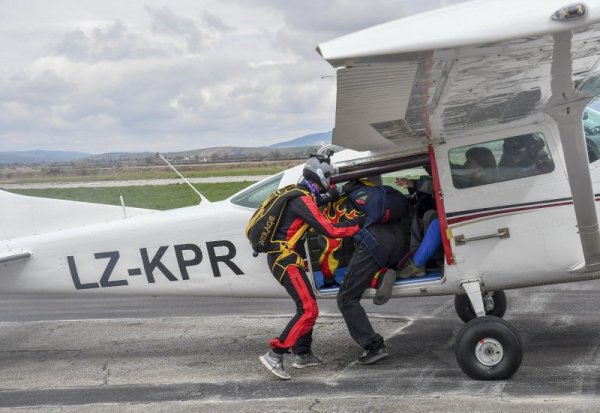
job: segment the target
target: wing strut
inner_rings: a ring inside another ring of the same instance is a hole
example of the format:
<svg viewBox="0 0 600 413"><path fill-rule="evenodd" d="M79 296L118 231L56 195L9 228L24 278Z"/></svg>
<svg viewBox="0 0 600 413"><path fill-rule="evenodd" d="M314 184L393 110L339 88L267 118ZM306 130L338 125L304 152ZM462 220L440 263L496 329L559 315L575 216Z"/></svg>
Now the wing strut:
<svg viewBox="0 0 600 413"><path fill-rule="evenodd" d="M572 33L570 30L553 34L554 40L553 60L551 66L551 95L546 110L557 122L574 206L578 230L583 251L584 261L570 270L579 272L588 272L600 270L600 235L593 188L589 167L583 124L583 114L586 106L591 101L592 97L574 88L572 56Z"/></svg>

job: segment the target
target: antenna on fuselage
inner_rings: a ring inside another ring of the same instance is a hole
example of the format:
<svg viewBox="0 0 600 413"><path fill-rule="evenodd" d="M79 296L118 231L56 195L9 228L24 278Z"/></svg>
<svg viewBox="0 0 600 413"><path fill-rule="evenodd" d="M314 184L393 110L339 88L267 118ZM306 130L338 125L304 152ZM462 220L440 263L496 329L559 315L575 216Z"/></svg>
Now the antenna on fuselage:
<svg viewBox="0 0 600 413"><path fill-rule="evenodd" d="M187 185L191 187L193 191L197 193L200 198L202 202L210 203L210 201L201 194L184 176L160 153L156 154L181 177Z"/></svg>
<svg viewBox="0 0 600 413"><path fill-rule="evenodd" d="M124 198L121 191L121 187L119 184L118 187L120 204L122 208L124 219L127 219L127 213L124 201ZM110 157L109 158L110 162L111 161L112 170L115 176L115 181L118 182L118 176L116 171L115 160Z"/></svg>

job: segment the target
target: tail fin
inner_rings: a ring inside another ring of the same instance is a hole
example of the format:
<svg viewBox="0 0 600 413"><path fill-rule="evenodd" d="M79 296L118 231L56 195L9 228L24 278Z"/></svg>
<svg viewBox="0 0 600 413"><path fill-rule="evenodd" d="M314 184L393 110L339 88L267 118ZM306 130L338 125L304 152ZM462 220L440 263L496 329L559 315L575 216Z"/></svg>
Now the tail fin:
<svg viewBox="0 0 600 413"><path fill-rule="evenodd" d="M122 207L116 206L42 198L19 195L0 190L0 239L11 239L82 226L124 218L124 212ZM126 213L128 217L145 213L151 213L157 211L135 208L126 208Z"/></svg>

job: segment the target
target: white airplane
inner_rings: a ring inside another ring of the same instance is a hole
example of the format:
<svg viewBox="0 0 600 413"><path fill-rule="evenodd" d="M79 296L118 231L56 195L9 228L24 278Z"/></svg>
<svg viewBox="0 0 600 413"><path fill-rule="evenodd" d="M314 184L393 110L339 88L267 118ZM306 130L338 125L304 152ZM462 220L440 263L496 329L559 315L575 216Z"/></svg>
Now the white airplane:
<svg viewBox="0 0 600 413"><path fill-rule="evenodd" d="M336 153L332 159L340 171L335 182L376 174L394 176L430 164L446 259L442 271L396 282L394 297L454 295L457 313L466 324L457 339L456 356L460 368L473 379L508 379L520 368L523 347L517 331L502 318L507 305L503 290L600 278L600 242L596 198L600 190L600 162L587 162L594 126L585 142L584 109L600 91L600 0L571 4L556 0L502 1L480 0L405 18L320 44L317 51L337 69L337 105L333 144L350 149ZM295 167L248 187L226 200L163 212L35 198L0 192L0 289L1 293L144 294L252 297L286 297L285 291L273 280L263 255L255 258L243 232L253 211L274 189L299 181L302 166ZM315 263L320 252L307 247L308 265L317 297L334 297L336 290L319 290L321 273ZM469 164L469 153L486 152L489 163L476 168ZM516 159L536 152L532 163ZM343 276L344 262L336 275Z"/></svg>

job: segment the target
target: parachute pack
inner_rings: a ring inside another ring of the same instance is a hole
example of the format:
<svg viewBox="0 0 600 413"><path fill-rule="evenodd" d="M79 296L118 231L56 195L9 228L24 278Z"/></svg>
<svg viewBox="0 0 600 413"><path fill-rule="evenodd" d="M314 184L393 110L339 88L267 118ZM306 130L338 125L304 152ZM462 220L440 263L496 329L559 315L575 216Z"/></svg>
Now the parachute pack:
<svg viewBox="0 0 600 413"><path fill-rule="evenodd" d="M293 238L286 243L279 241L273 239L278 226L286 204L290 199L309 193L293 185L288 185L271 193L254 213L246 227L246 235L255 253L280 251L287 244L287 248L292 248L305 232L307 224L297 232Z"/></svg>
<svg viewBox="0 0 600 413"><path fill-rule="evenodd" d="M376 186L361 185L352 189L348 194L348 198L355 208L366 214L365 228L374 223L382 223L396 221L408 215L408 209L409 201L407 197L396 189L386 185Z"/></svg>

